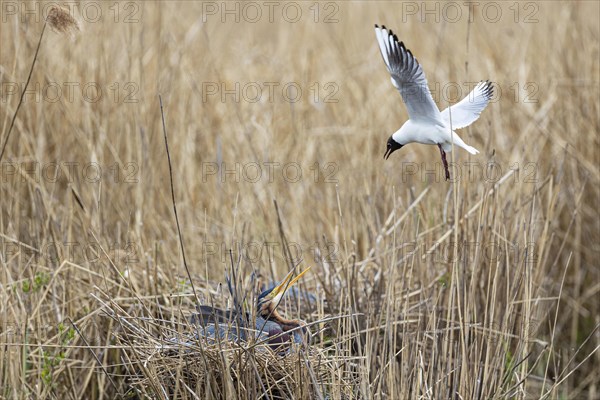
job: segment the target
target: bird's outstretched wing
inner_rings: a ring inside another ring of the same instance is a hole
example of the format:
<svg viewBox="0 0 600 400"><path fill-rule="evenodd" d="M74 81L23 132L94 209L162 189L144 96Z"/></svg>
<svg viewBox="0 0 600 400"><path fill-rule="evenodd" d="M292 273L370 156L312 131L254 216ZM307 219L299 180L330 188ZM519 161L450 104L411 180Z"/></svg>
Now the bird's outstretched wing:
<svg viewBox="0 0 600 400"><path fill-rule="evenodd" d="M416 121L421 120L421 121L442 122L441 116L439 110L430 93L425 75L420 65L417 60L402 42L398 42L398 37L384 26L375 25L375 31L377 39L384 61L391 76L391 80L394 86L399 90L408 110L409 118Z"/></svg>
<svg viewBox="0 0 600 400"><path fill-rule="evenodd" d="M447 125L450 125L450 115L449 108L451 108L452 129L460 129L468 126L478 119L481 113L485 108L493 95L493 86L491 82L487 81L480 81L477 85L467 96L458 103L444 110L441 114L444 121Z"/></svg>

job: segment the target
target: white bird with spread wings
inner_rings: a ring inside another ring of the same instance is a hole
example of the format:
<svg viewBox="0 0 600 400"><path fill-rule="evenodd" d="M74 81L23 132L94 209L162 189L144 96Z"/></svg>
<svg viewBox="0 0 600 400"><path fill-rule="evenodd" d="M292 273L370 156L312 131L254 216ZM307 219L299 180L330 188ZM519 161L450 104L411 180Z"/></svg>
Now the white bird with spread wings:
<svg viewBox="0 0 600 400"><path fill-rule="evenodd" d="M452 143L474 155L480 152L476 149L466 144L452 129L460 129L468 126L477 120L493 95L493 87L490 81L483 81L478 84L469 95L458 103L445 110L440 112L432 97L422 68L416 59L391 30L375 25L376 36L384 61L391 76L392 83L399 91L408 110L409 118L399 130L392 134L388 140L384 158L387 159L395 151L407 144L412 142L435 145L439 147L446 174L446 180L450 179L446 153L452 151Z"/></svg>

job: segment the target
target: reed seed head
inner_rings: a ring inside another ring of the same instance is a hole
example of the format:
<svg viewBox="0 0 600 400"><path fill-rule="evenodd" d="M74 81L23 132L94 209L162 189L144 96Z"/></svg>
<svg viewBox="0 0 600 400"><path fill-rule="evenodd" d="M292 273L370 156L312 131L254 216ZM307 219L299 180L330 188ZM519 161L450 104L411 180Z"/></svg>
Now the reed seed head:
<svg viewBox="0 0 600 400"><path fill-rule="evenodd" d="M79 25L76 19L66 10L60 7L54 6L50 10L46 19L48 24L55 32L73 35L78 31L80 31Z"/></svg>

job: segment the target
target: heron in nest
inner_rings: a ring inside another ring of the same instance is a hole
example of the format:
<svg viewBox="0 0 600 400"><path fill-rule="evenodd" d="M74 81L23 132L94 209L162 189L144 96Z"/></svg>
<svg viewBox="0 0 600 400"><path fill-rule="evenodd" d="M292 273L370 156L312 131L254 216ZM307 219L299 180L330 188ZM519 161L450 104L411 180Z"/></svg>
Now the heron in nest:
<svg viewBox="0 0 600 400"><path fill-rule="evenodd" d="M215 339L215 332L219 332L220 338L230 340L244 339L253 335L259 341L267 343L271 347L277 349L286 344L294 343L303 344L307 343L309 338L309 332L305 322L297 319L287 319L278 312L277 308L286 292L311 268L309 267L294 277L293 269L281 282L273 287L262 292L258 297L256 305L257 309L254 327L252 327L252 316L248 313L241 312L239 307L233 310L226 311L206 305L199 306L199 312L192 316L192 323L200 325L199 329L202 336Z"/></svg>

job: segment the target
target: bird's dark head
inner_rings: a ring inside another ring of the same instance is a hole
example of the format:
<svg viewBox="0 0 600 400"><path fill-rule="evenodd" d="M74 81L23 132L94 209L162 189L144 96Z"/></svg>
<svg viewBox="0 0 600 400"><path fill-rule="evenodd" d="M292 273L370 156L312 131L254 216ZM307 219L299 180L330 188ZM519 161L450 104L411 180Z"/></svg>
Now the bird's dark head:
<svg viewBox="0 0 600 400"><path fill-rule="evenodd" d="M384 154L384 159L388 159L391 154L395 151L403 147L403 145L395 141L391 135L387 141L387 145L386 150Z"/></svg>
<svg viewBox="0 0 600 400"><path fill-rule="evenodd" d="M296 283L310 268L310 267L300 273L293 279L294 269L277 285L270 289L263 291L259 296L257 301L258 305L258 315L266 319L271 319L278 316L273 314L275 314L275 308L277 307L286 291Z"/></svg>

